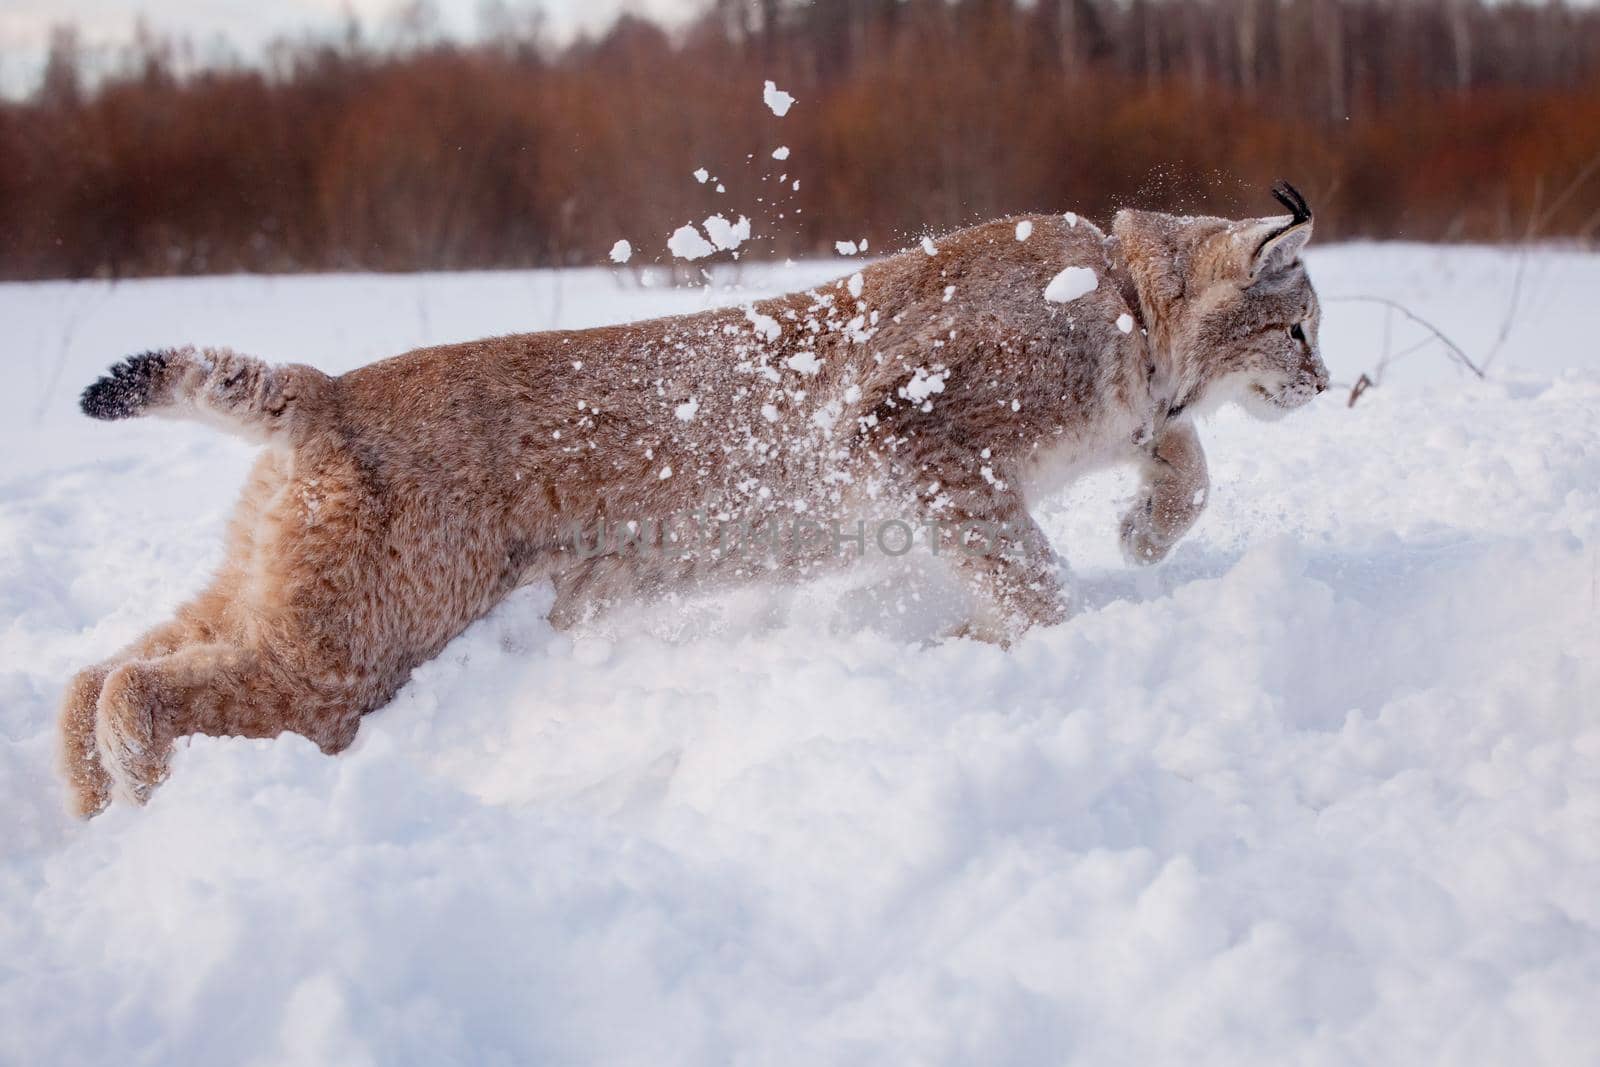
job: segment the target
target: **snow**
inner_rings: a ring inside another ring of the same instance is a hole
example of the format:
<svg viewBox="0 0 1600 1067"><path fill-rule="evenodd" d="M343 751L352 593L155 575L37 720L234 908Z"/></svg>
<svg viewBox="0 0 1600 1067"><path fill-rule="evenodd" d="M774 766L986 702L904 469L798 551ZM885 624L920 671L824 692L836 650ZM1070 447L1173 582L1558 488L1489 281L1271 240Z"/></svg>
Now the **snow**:
<svg viewBox="0 0 1600 1067"><path fill-rule="evenodd" d="M937 368L931 372L924 367L916 367L909 381L898 390L899 395L915 403L921 403L934 394L941 393L945 390L945 383L949 376L949 370Z"/></svg>
<svg viewBox="0 0 1600 1067"><path fill-rule="evenodd" d="M671 234L666 244L669 250L675 257L693 261L711 255L716 251L716 247L708 241L691 222L680 227Z"/></svg>
<svg viewBox="0 0 1600 1067"><path fill-rule="evenodd" d="M709 180L710 176L709 171L703 167L696 169L692 175L699 184L704 184Z"/></svg>
<svg viewBox="0 0 1600 1067"><path fill-rule="evenodd" d="M764 82L763 101L774 115L781 118L786 115L796 100L794 96L778 88L773 81L769 80Z"/></svg>
<svg viewBox="0 0 1600 1067"><path fill-rule="evenodd" d="M749 218L741 215L736 222L730 223L721 213L706 218L704 225L707 235L719 250L733 250L750 237L751 225Z"/></svg>
<svg viewBox="0 0 1600 1067"><path fill-rule="evenodd" d="M1016 240L1020 242L1027 241L1033 232L1033 223L1029 220L1022 220L1017 223L1015 229Z"/></svg>
<svg viewBox="0 0 1600 1067"><path fill-rule="evenodd" d="M1098 285L1098 278L1094 270L1079 266L1072 266L1064 269L1053 278L1044 291L1044 296L1047 301L1058 303L1069 303L1095 290Z"/></svg>
<svg viewBox="0 0 1600 1067"><path fill-rule="evenodd" d="M925 254L931 257L937 255L938 250L931 237L925 236L921 238L921 247Z"/></svg>
<svg viewBox="0 0 1600 1067"><path fill-rule="evenodd" d="M1130 334L1134 326L1134 321L1130 313L1121 313L1116 320L1116 325L1119 331L1125 334Z"/></svg>
<svg viewBox="0 0 1600 1067"><path fill-rule="evenodd" d="M784 362L787 367L805 376L813 376L820 370L822 362L813 351L808 349L789 356Z"/></svg>
<svg viewBox="0 0 1600 1067"><path fill-rule="evenodd" d="M771 157L776 160L782 161L788 159L790 154L790 149L786 146L780 146L771 152Z"/></svg>
<svg viewBox="0 0 1600 1067"><path fill-rule="evenodd" d="M767 341L776 341L781 336L782 328L776 319L771 316L755 311L753 305L745 308L746 318L756 333Z"/></svg>
<svg viewBox="0 0 1600 1067"><path fill-rule="evenodd" d="M847 281L847 287L851 296L858 299L862 294L864 287L864 275L859 271L852 274Z"/></svg>
<svg viewBox="0 0 1600 1067"><path fill-rule="evenodd" d="M619 264L626 264L631 258L633 250L630 242L624 239L615 242L609 253L609 257L612 262Z"/></svg>
<svg viewBox="0 0 1600 1067"><path fill-rule="evenodd" d="M852 241L836 241L834 246L837 254L843 256L848 256L855 255L858 251L858 247L856 243Z"/></svg>
<svg viewBox="0 0 1600 1067"><path fill-rule="evenodd" d="M550 590L522 590L425 666L336 759L299 740L194 739L149 807L70 822L51 768L55 705L66 677L163 618L204 579L253 451L197 424L88 422L73 410L77 390L123 353L198 340L341 371L412 346L532 329L572 328L747 301L845 276L845 262L740 266L738 293L634 287L611 270L0 285L9 380L0 397L0 911L0 1060L48 1064L257 1062L1575 1064L1600 1060L1592 1007L1600 997L1600 593L1600 372L1592 337L1600 257L1546 250L1530 258L1517 323L1483 384L1429 348L1408 355L1350 409L1347 385L1379 360L1387 313L1374 305L1325 301L1322 349L1340 388L1270 425L1226 409L1201 425L1213 481L1208 512L1163 566L1134 573L1122 564L1114 533L1134 487L1126 472L1098 473L1037 509L1042 527L1078 573L1076 616L1007 650L933 638L954 618L916 547L896 570L694 600L558 635L542 619ZM1324 296L1376 293L1399 299L1479 356L1494 343L1516 261L1484 249L1356 245L1312 250L1306 258ZM1395 351L1421 336L1395 317Z"/></svg>
<svg viewBox="0 0 1600 1067"><path fill-rule="evenodd" d="M751 221L741 214L736 222L731 222L719 213L705 219L703 225L705 232L704 237L692 223L680 227L669 237L668 248L674 256L692 261L708 256L719 250L732 250L738 248L751 235Z"/></svg>

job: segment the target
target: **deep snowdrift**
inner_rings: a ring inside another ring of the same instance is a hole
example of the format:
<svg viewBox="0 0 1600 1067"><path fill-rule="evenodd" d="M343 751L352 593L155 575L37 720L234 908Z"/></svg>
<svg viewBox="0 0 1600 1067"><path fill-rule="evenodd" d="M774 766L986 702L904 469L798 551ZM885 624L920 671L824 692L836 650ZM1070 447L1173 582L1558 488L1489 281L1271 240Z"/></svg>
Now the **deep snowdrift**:
<svg viewBox="0 0 1600 1067"><path fill-rule="evenodd" d="M608 271L0 286L7 385L0 408L0 1059L20 1063L1383 1063L1580 1063L1600 1050L1600 425L1600 367L1593 341L1600 258L1541 252L1529 260L1522 307L1488 384L1467 379L1430 345L1348 410L1341 390L1271 426L1225 412L1203 428L1216 486L1210 511L1164 567L1132 574L1116 558L1115 520L1131 482L1100 475L1044 509L1045 527L1078 571L1085 610L1007 652L965 641L935 643L937 591L904 574L864 575L786 594L758 591L610 620L579 636L554 634L540 617L548 592L527 589L456 641L332 760L302 741L193 740L151 806L71 823L51 768L56 698L68 675L156 621L203 581L250 451L197 427L148 422L102 426L75 416L76 390L126 352L194 340L339 370L422 343L701 307L707 295L617 284ZM1354 246L1318 251L1311 266L1324 296L1373 292L1405 300L1478 355L1494 343L1515 261L1487 251ZM1385 328L1381 307L1327 303L1326 362L1344 383L1375 364ZM746 297L848 272L837 263L745 271ZM1393 318L1394 350L1422 335Z"/></svg>

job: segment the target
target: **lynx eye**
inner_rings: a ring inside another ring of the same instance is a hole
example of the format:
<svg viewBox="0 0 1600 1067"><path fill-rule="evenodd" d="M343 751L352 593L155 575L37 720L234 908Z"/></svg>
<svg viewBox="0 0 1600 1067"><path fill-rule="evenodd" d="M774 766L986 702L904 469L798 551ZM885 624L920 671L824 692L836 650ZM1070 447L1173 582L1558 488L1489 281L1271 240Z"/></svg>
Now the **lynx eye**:
<svg viewBox="0 0 1600 1067"><path fill-rule="evenodd" d="M1288 332L1292 339L1300 343L1305 343L1307 340L1301 323L1296 323L1290 327Z"/></svg>

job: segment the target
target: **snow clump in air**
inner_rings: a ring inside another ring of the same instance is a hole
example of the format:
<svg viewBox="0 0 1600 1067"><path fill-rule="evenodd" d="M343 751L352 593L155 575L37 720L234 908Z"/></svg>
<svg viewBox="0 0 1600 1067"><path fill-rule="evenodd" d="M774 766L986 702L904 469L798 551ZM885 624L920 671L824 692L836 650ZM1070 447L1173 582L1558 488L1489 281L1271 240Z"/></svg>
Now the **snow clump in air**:
<svg viewBox="0 0 1600 1067"><path fill-rule="evenodd" d="M631 258L633 252L631 243L624 238L615 242L609 253L609 257L612 262L619 264L627 263Z"/></svg>
<svg viewBox="0 0 1600 1067"><path fill-rule="evenodd" d="M668 249L675 257L691 261L711 255L716 251L715 247L700 234L693 224L685 224L673 232L667 243Z"/></svg>
<svg viewBox="0 0 1600 1067"><path fill-rule="evenodd" d="M790 149L786 146L780 146L771 153L772 158L779 161L788 160L790 153Z"/></svg>
<svg viewBox="0 0 1600 1067"><path fill-rule="evenodd" d="M795 101L795 97L785 91L778 89L773 81L767 80L764 85L763 100L766 105L776 116L781 117L785 116Z"/></svg>
<svg viewBox="0 0 1600 1067"><path fill-rule="evenodd" d="M719 213L706 219L704 223L706 234L717 248L723 250L733 250L750 237L751 225L749 218L741 215L736 223L731 223Z"/></svg>
<svg viewBox="0 0 1600 1067"><path fill-rule="evenodd" d="M719 250L733 250L750 237L751 225L749 218L741 215L737 222L731 222L719 213L704 220L705 236L691 223L678 228L668 240L668 248L674 256L691 261L708 256Z"/></svg>
<svg viewBox="0 0 1600 1067"><path fill-rule="evenodd" d="M1024 242L1028 240L1033 231L1033 223L1028 220L1023 220L1017 223L1015 232L1016 238L1019 242Z"/></svg>
<svg viewBox="0 0 1600 1067"><path fill-rule="evenodd" d="M702 167L697 169L693 172L693 176L699 184L705 184L709 179L710 175L706 168Z"/></svg>

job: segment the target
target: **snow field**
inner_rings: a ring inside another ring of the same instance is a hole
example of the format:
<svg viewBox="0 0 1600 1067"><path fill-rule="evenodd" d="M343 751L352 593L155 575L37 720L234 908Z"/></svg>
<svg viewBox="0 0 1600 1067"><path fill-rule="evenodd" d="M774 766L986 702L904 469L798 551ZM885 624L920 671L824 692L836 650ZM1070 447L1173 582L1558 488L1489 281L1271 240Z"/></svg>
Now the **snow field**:
<svg viewBox="0 0 1600 1067"><path fill-rule="evenodd" d="M338 371L418 345L517 330L583 326L749 299L849 273L842 263L743 267L737 289L670 291L607 270L407 277L253 278L0 286L9 385L0 403L0 1062L322 1063L1575 1064L1600 1059L1591 1010L1600 990L1600 368L1591 337L1600 257L1549 251L1530 257L1515 326L1484 384L1460 374L1434 349L1410 354L1352 409L1338 388L1277 424L1225 411L1202 426L1214 487L1206 516L1163 566L1132 573L1116 555L1116 520L1133 486L1125 474L1095 475L1039 509L1042 523L1078 573L1078 614L1006 651L968 641L932 642L949 610L937 581L914 566L617 615L579 634L555 634L542 619L549 590L524 589L431 661L338 759L301 740L193 739L149 807L72 823L52 771L55 703L70 672L133 638L204 582L251 451L200 427L146 421L101 426L74 413L75 393L117 357L160 345L200 341ZM1323 297L1376 293L1404 301L1476 355L1493 346L1516 260L1490 250L1343 245L1307 257ZM1323 352L1337 381L1374 368L1386 325L1381 307L1327 300ZM1393 350L1421 335L1392 319Z"/></svg>

